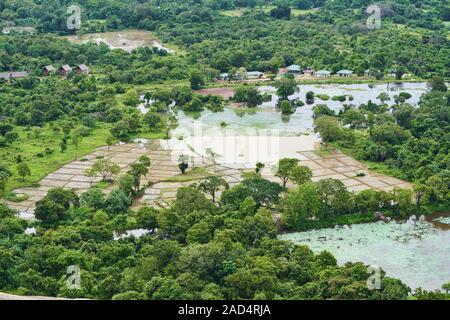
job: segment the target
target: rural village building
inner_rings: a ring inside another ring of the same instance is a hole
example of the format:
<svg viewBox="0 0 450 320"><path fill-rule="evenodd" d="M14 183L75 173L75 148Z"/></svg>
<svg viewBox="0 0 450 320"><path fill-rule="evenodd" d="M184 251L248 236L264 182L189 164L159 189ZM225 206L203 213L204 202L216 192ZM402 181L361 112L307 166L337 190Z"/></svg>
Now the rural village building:
<svg viewBox="0 0 450 320"><path fill-rule="evenodd" d="M337 72L338 76L341 77L351 77L353 75L353 71L349 70L344 70L346 69L342 70L341 70Z"/></svg>
<svg viewBox="0 0 450 320"><path fill-rule="evenodd" d="M231 80L229 73L221 73L220 76L220 80L227 81L232 80L236 80L255 79L261 79L264 74L264 73L257 71L248 71L243 75L239 76L237 73Z"/></svg>
<svg viewBox="0 0 450 320"><path fill-rule="evenodd" d="M330 77L331 73L330 71L324 70L320 70L315 73L316 77L323 78L325 78Z"/></svg>
<svg viewBox="0 0 450 320"><path fill-rule="evenodd" d="M245 74L246 79L259 79L263 77L261 76L265 75L261 72L257 71L250 71L246 72L246 76Z"/></svg>
<svg viewBox="0 0 450 320"><path fill-rule="evenodd" d="M315 73L314 69L311 68L307 68L303 70L303 74L310 76L313 76Z"/></svg>
<svg viewBox="0 0 450 320"><path fill-rule="evenodd" d="M19 78L23 78L28 76L28 72L24 71L20 71L18 72L6 72L0 73L0 79L5 79L3 80L9 81L13 79Z"/></svg>
<svg viewBox="0 0 450 320"><path fill-rule="evenodd" d="M300 66L298 65L291 65L286 68L286 69L288 73L292 74L297 75L302 73L302 70Z"/></svg>
<svg viewBox="0 0 450 320"><path fill-rule="evenodd" d="M220 75L220 79L224 81L228 81L229 79L229 73L221 73Z"/></svg>
<svg viewBox="0 0 450 320"><path fill-rule="evenodd" d="M51 65L47 65L42 68L42 74L46 76L50 74L51 73L53 73L57 70Z"/></svg>
<svg viewBox="0 0 450 320"><path fill-rule="evenodd" d="M72 72L72 67L70 67L70 66L66 64L66 65L61 66L58 71L59 74L62 75L67 75Z"/></svg>
<svg viewBox="0 0 450 320"><path fill-rule="evenodd" d="M81 64L75 68L75 72L78 74L89 74L89 69L85 64Z"/></svg>

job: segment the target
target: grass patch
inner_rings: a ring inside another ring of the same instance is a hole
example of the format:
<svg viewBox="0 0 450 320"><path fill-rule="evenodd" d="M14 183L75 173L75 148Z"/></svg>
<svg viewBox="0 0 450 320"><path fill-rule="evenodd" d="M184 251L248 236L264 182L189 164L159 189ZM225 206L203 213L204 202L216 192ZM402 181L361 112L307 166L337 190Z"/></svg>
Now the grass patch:
<svg viewBox="0 0 450 320"><path fill-rule="evenodd" d="M245 10L249 10L250 9L239 8L241 9L226 10L220 11L221 14L230 17L238 17L242 16L242 15Z"/></svg>
<svg viewBox="0 0 450 320"><path fill-rule="evenodd" d="M0 153L0 162L8 166L13 174L7 185L7 192L16 188L34 185L50 173L56 170L65 164L79 158L94 151L95 148L105 145L105 141L109 133L109 125L102 125L98 128L93 130L89 136L83 138L77 149L69 139L67 145L67 150L61 154L59 145L63 136L63 132L54 132L48 124L42 128L37 128L29 129L18 127L14 130L19 134L19 138L9 146L2 149ZM23 180L17 173L17 157L20 156L22 161L26 163L32 173Z"/></svg>
<svg viewBox="0 0 450 320"><path fill-rule="evenodd" d="M107 181L100 181L96 183L93 187L94 188L102 189L102 190L107 188L108 187L113 184L113 182Z"/></svg>
<svg viewBox="0 0 450 320"><path fill-rule="evenodd" d="M333 148L328 148L326 149L322 148L318 150L316 150L313 152L322 157L331 155L336 150Z"/></svg>
<svg viewBox="0 0 450 320"><path fill-rule="evenodd" d="M207 172L205 168L201 167L196 167L188 171L184 174L180 174L172 177L164 181L171 182L185 182L189 181L202 179L207 177L209 176L213 176L214 174Z"/></svg>
<svg viewBox="0 0 450 320"><path fill-rule="evenodd" d="M356 159L366 165L369 170L372 171L383 174L403 180L410 181L404 172L398 168L394 168L390 167L383 163L374 162L365 160L359 158L358 155L357 149L340 146L338 143L333 142L331 145L336 148L340 149L344 154L352 157Z"/></svg>
<svg viewBox="0 0 450 320"><path fill-rule="evenodd" d="M330 96L326 94L316 94L315 96L320 99L324 101L326 101L330 99Z"/></svg>
<svg viewBox="0 0 450 320"><path fill-rule="evenodd" d="M22 202L28 199L30 197L26 194L19 194L12 192L8 192L7 194L3 196L4 199L9 201L17 203Z"/></svg>

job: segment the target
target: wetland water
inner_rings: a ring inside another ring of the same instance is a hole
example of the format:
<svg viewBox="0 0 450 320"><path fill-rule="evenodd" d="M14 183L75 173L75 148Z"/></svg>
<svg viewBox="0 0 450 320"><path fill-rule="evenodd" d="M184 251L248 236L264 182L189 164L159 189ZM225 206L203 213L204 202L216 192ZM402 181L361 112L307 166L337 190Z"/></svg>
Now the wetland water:
<svg viewBox="0 0 450 320"><path fill-rule="evenodd" d="M313 104L297 108L296 112L290 116L282 117L276 106L278 99L275 93L277 88L270 86L263 86L259 87L260 92L272 94L271 101L263 103L252 111L248 112L227 108L222 112L215 113L206 110L195 118L180 111L178 115L179 126L173 133L178 134L194 134L194 122L201 123L204 134L216 135L225 129L221 127L222 121L226 123L226 129L232 129L241 134L252 133L256 130L276 130L281 135L297 135L305 132L309 132L313 129L312 108L318 104L325 104L330 108L337 111L343 108L344 104L352 104L357 106L370 100L375 103L379 103L377 96L383 92L387 92L392 100L386 102L390 105L394 104L393 97L401 92L408 92L412 97L405 102L416 106L421 95L427 91L426 83L406 83L374 84L370 86L366 84L353 84L299 85L296 93L288 98L292 100L298 98L304 102L306 93L311 90L316 94L326 94L331 98L326 101L316 97ZM354 99L343 102L331 100L332 96L351 95Z"/></svg>
<svg viewBox="0 0 450 320"><path fill-rule="evenodd" d="M398 278L413 289L419 287L429 290L440 289L442 284L450 282L450 213L443 218L436 215L429 217L425 220L411 218L405 222L382 222L359 224L347 226L283 234L279 238L285 240L290 240L298 244L305 244L315 252L326 250L332 253L340 265L350 262L362 261L366 264L380 266L388 276Z"/></svg>
<svg viewBox="0 0 450 320"><path fill-rule="evenodd" d="M258 141L250 138L258 134L274 134L279 136L276 146L277 152L268 157L258 154L258 160L267 163L283 157L298 157L295 151L314 150L314 145L319 139L313 132L312 108L318 104L325 104L332 109L337 111L343 108L344 104L352 104L357 106L370 100L379 104L378 95L383 92L387 92L391 100L386 103L391 106L394 102L394 96L406 91L412 96L406 102L417 106L421 95L427 91L426 83L392 83L388 84L353 84L299 85L299 91L288 98L305 101L305 93L312 90L316 95L314 103L298 108L295 113L288 117L282 117L276 106L278 99L275 88L270 86L259 87L260 92L273 94L271 101L263 103L250 113L227 108L222 112L214 113L206 110L195 118L182 112L178 113L179 126L173 132L174 137L181 136L197 150L211 146L231 162L246 154L257 154ZM438 223L435 216L428 221L416 221L360 224L351 226L280 235L280 238L306 244L314 251L328 250L337 258L339 265L349 261L362 261L367 264L377 265L383 268L389 276L399 278L412 288L439 289L443 283L450 282L450 221L448 216ZM342 102L331 100L332 96L351 95L354 100ZM327 94L331 99L323 101L316 94ZM226 123L225 127L220 126L222 122Z"/></svg>
<svg viewBox="0 0 450 320"><path fill-rule="evenodd" d="M307 104L296 109L295 113L289 116L282 116L276 107L278 99L275 93L277 88L270 86L263 86L259 87L260 92L272 94L271 101L265 102L253 109L225 108L223 112L214 113L208 110L193 115L178 111L178 127L172 131L173 140L184 141L190 148L205 156L206 148L212 148L223 157L221 163L246 163L250 166L258 161L269 163L275 162L282 157L298 157L297 151L314 150L314 144L320 141L319 137L313 133L313 127L312 108L318 104L325 104L332 109L337 111L343 108L344 104L351 104L358 106L371 100L378 104L377 96L383 92L387 92L391 99L388 104L393 104L394 96L402 92L408 92L412 97L406 101L413 105L417 104L422 94L426 92L426 83L388 83L372 85L364 84L354 84L298 85L298 92L288 98L292 99L298 98L304 102L306 93L311 90L316 94L325 94L329 96L330 100L324 101L317 97L312 105ZM341 95L351 95L354 100L344 102L334 101L330 98Z"/></svg>

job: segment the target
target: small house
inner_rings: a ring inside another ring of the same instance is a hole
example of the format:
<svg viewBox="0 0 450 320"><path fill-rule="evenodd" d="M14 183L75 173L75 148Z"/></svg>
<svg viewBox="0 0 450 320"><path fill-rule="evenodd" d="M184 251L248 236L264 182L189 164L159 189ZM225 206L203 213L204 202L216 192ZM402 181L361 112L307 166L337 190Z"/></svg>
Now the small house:
<svg viewBox="0 0 450 320"><path fill-rule="evenodd" d="M303 70L303 74L310 76L313 76L315 72L314 69L310 68L307 68Z"/></svg>
<svg viewBox="0 0 450 320"><path fill-rule="evenodd" d="M89 69L85 64L81 64L75 68L75 72L78 74L89 74Z"/></svg>
<svg viewBox="0 0 450 320"><path fill-rule="evenodd" d="M63 76L70 74L72 71L72 67L71 67L68 65L64 65L59 68L58 73Z"/></svg>
<svg viewBox="0 0 450 320"><path fill-rule="evenodd" d="M390 70L389 68L387 75L388 77L392 77L395 78L396 76L397 70L395 68L391 68Z"/></svg>
<svg viewBox="0 0 450 320"><path fill-rule="evenodd" d="M221 79L219 80L228 81L229 79L229 73L221 73L219 78Z"/></svg>
<svg viewBox="0 0 450 320"><path fill-rule="evenodd" d="M364 72L364 76L370 77L368 76L372 75L370 74L370 70L368 69L367 68Z"/></svg>
<svg viewBox="0 0 450 320"><path fill-rule="evenodd" d="M315 73L316 77L323 78L325 78L330 77L331 73L330 71L324 70L320 70Z"/></svg>
<svg viewBox="0 0 450 320"><path fill-rule="evenodd" d="M261 76L265 75L261 72L257 71L249 71L247 72L246 73L246 79L259 79L263 77Z"/></svg>
<svg viewBox="0 0 450 320"><path fill-rule="evenodd" d="M353 71L349 70L344 70L346 69L342 70L341 70L337 72L337 75L340 77L351 77L353 75Z"/></svg>
<svg viewBox="0 0 450 320"><path fill-rule="evenodd" d="M33 27L12 26L7 26L2 29L2 33L7 35L13 33L20 33L18 34L28 33L32 35L33 35L37 34L37 30Z"/></svg>
<svg viewBox="0 0 450 320"><path fill-rule="evenodd" d="M302 70L300 66L298 65L291 65L286 68L288 73L295 75L298 75L302 73Z"/></svg>
<svg viewBox="0 0 450 320"><path fill-rule="evenodd" d="M21 71L17 72L6 72L0 73L0 79L4 79L6 81L11 81L12 79L23 78L28 76L28 73L25 71Z"/></svg>
<svg viewBox="0 0 450 320"><path fill-rule="evenodd" d="M42 73L44 76L48 76L50 73L54 73L56 71L54 67L51 65L47 65L42 68Z"/></svg>

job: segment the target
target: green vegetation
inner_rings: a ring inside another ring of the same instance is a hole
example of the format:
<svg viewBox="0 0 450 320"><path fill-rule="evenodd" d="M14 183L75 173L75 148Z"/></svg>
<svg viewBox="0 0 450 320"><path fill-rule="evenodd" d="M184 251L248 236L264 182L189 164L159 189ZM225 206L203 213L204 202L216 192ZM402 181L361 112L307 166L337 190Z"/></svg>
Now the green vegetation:
<svg viewBox="0 0 450 320"><path fill-rule="evenodd" d="M163 2L152 0L142 3L136 0L122 1L83 1L84 24L80 33L112 31L128 28L136 28L151 31L164 42L180 48L186 53L187 57L152 48L138 48L131 54L119 51L113 52L105 45L86 44L78 46L63 40L40 36L36 48L54 48L60 45L70 49L71 53L61 56L53 50L42 50L46 56L32 62L25 51L34 41L33 37L20 36L21 49L8 48L8 56L15 55L14 68L24 67L37 73L44 64L53 63L59 65L65 63L73 65L85 63L101 76L102 81L143 84L150 81L189 80L193 70L205 80L210 81L216 78L220 72L228 72L243 67L248 70L276 73L277 69L294 63L335 72L342 69L349 69L362 76L367 69L386 74L394 70L397 80L407 73L417 77L426 78L434 74L445 76L447 71L446 60L449 52L448 43L448 5L438 0L425 1L379 2L383 15L383 27L378 30L368 30L364 23L369 15L364 11L369 4L344 1L307 1L287 0L287 6L274 1L263 2L259 0L241 1L175 1ZM32 0L21 6L7 0L0 9L0 16L3 21L12 21L19 25L27 21L40 31L67 34L72 31L61 28L66 23L65 7ZM241 16L221 14L226 10L240 10L248 8ZM3 56L1 65L10 65L8 59ZM270 4L262 10L256 8L265 4ZM252 30L259 31L256 38ZM20 16L14 11L21 11Z"/></svg>
<svg viewBox="0 0 450 320"><path fill-rule="evenodd" d="M275 81L277 70L293 64L335 72L348 68L361 77L368 68L375 83L391 72L393 81L400 81L406 73L410 79L429 78L429 91L421 97L420 106L416 109L407 102L411 96L404 92L394 96L384 92L377 99L358 106L348 104L338 113L321 103L313 108L314 125L327 150L331 144L369 163L371 167L414 181L414 190L395 189L390 192L367 190L356 194L350 193L339 180L329 179L311 182L312 171L290 158L279 160L276 175L282 184L261 178L264 164L258 163L255 172L243 174L242 182L232 187L221 177L209 174L203 168L190 168L186 159L179 159L180 174L168 180L181 183L201 179L198 184L178 189L175 201L163 209L148 207L132 210L133 199L142 196L147 185L142 183L152 161L143 155L124 172L110 160L99 157L85 175L92 179L90 189L79 196L73 190L51 189L44 198L36 202L35 222L21 220L6 206L0 204L0 291L19 294L101 299L448 299L449 284L443 285L443 291L429 292L419 289L414 293L400 281L382 275L381 290L369 290L366 285L368 267L359 262L338 266L334 257L328 252L313 253L308 247L278 240L274 219L280 213L282 227L297 230L371 221L379 210L389 217L403 218L412 214L449 209L450 196L449 141L450 98L444 79L448 77L449 37L449 4L438 0L379 1L383 14L383 28L369 31L365 26L367 1L321 0L228 0L206 1L113 0L83 1L83 25L77 34L134 29L147 30L178 51L173 54L157 48L141 47L128 52L110 48L107 44L73 43L62 37L76 32L64 29L67 17L65 1L5 0L0 3L0 26L35 26L37 35L14 33L0 35L0 72L27 70L27 77L0 81L0 191L3 198L13 202L26 201L26 196L11 191L21 186L37 186L38 181L67 162L78 160L98 147L138 138L168 138L179 110L197 117L202 111L221 112L226 104L222 97L197 94L194 90L212 86L225 71L231 79L244 79L247 71L258 70L265 73L279 96L278 107L286 119L298 107L314 103L316 98L326 101L331 97L310 92L300 93L306 100L291 99L298 89L294 76L288 74ZM232 101L246 105L235 113L241 116L256 112L255 107L271 97L267 94L261 94L255 85L228 82L236 91ZM42 68L50 64L55 66L87 64L91 74L43 75ZM67 268L72 265L79 266L82 279L81 288L71 290L66 286ZM149 233L141 237L113 237L122 231L145 228ZM352 102L352 95L331 96L332 101ZM358 79L323 79L350 84ZM219 156L210 149L208 155L214 164ZM36 227L36 235L25 234L26 227ZM102 181L93 183L97 175Z"/></svg>
<svg viewBox="0 0 450 320"><path fill-rule="evenodd" d="M449 154L449 133L448 129L449 121L448 113L450 101L446 86L441 78L435 77L429 84L430 91L422 96L419 109L415 109L406 102L398 102L391 107L392 112L389 112L387 106L383 104L378 105L370 101L356 108L345 108L336 119L350 125L350 129L337 129L338 133L331 137L329 141L355 156L373 163L372 167L379 168L417 183L426 185L434 195L429 195L434 199L442 201L449 201L448 185L450 185L448 164Z"/></svg>
<svg viewBox="0 0 450 320"><path fill-rule="evenodd" d="M55 147L63 136L61 132L56 133L48 124L43 127L32 129L17 127L13 130L19 134L17 140L2 149L1 158L0 162L12 169L12 174L7 185L7 189L11 190L21 186L25 186L36 183L50 173L54 171L64 164L73 160L77 157L90 153L97 147L105 144L104 139L108 132L107 128L99 128L92 131L92 134L84 139L77 148L73 145L69 145L63 154L60 152L59 148ZM15 168L18 160L25 161L30 170L30 174L24 182Z"/></svg>
<svg viewBox="0 0 450 320"><path fill-rule="evenodd" d="M324 94L316 94L315 96L320 99L324 101L326 101L330 99L330 97L328 95Z"/></svg>
<svg viewBox="0 0 450 320"><path fill-rule="evenodd" d="M129 210L131 200L122 186L106 197L97 188L90 189L78 198L71 190L53 189L37 204L36 213L40 221L32 223L39 231L34 237L22 234L26 224L4 206L0 206L0 232L2 263L0 289L7 292L32 295L48 295L74 298L79 297L107 299L359 299L406 299L411 290L399 281L382 275L381 290L369 290L366 285L366 266L360 263L349 263L344 266L338 266L335 259L327 252L315 254L306 247L277 239L270 211L280 202L279 196L282 188L278 184L262 179L258 173L246 174L243 183L228 189L223 180L210 178L197 185L178 189L176 201L168 208L159 210L147 207L135 211ZM309 181L300 185L301 190L323 190L328 198L324 198L325 212L336 214L345 211L347 193L339 194L345 189L335 188L337 181L319 182L315 188ZM72 264L81 267L81 288L69 290L66 285L66 268ZM113 241L113 231L142 228L154 231L145 237L129 237ZM447 294L420 290L414 293L414 298L423 299L437 295L443 300ZM282 207L294 201L286 210L291 210L302 203L295 200L296 192L281 201ZM213 195L221 185L225 190L217 203L206 199L202 193ZM375 205L365 194L360 196L367 207ZM354 219L343 215L334 222ZM366 215L357 217L358 222L365 220ZM317 202L309 201L309 207Z"/></svg>
<svg viewBox="0 0 450 320"><path fill-rule="evenodd" d="M201 179L201 178L205 178L211 175L211 174L206 171L205 168L197 167L195 167L188 171L184 174L177 175L169 178L165 181L174 182L184 182Z"/></svg>

